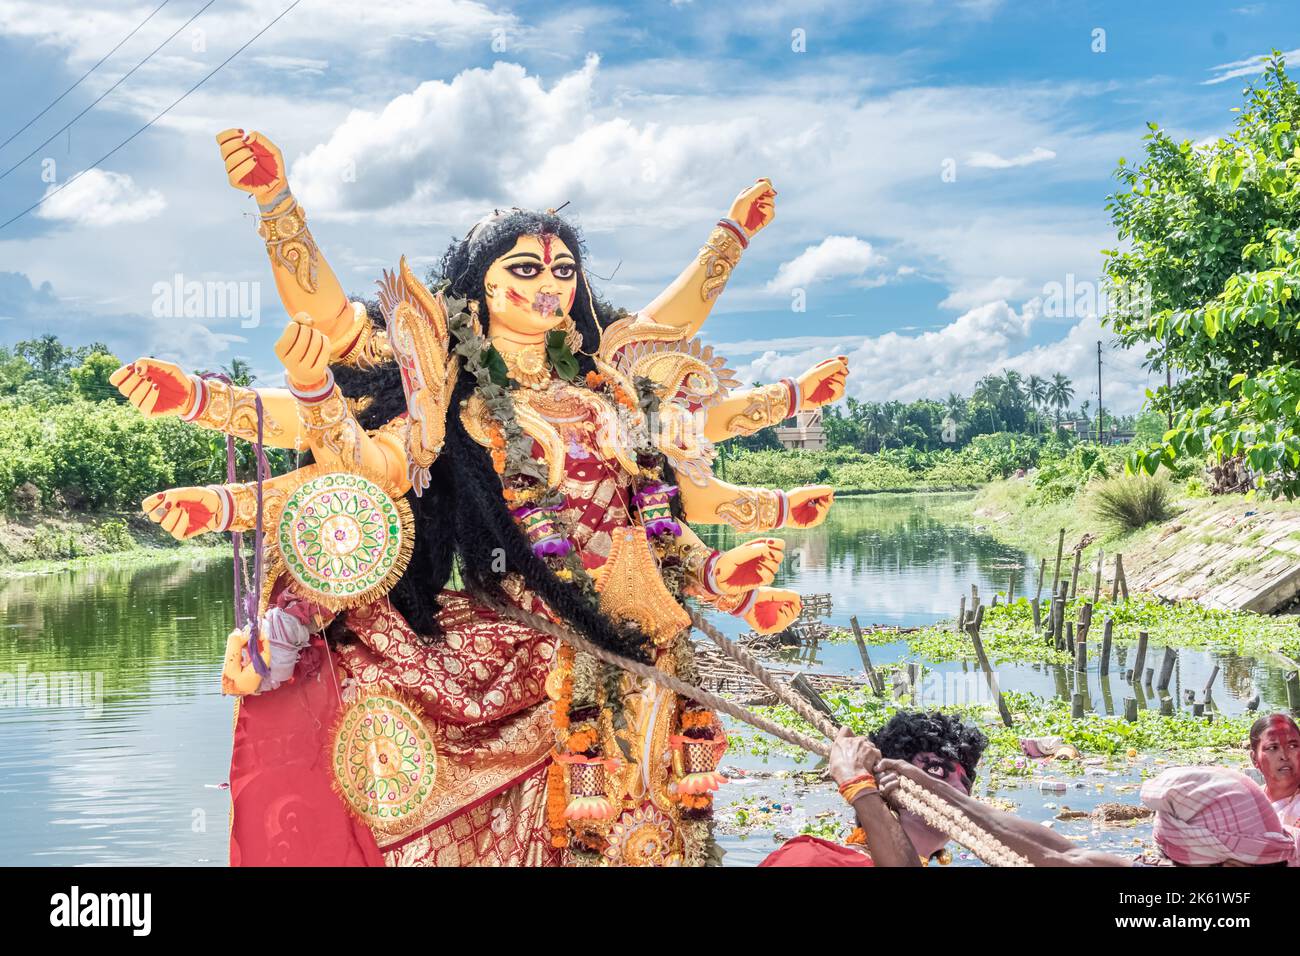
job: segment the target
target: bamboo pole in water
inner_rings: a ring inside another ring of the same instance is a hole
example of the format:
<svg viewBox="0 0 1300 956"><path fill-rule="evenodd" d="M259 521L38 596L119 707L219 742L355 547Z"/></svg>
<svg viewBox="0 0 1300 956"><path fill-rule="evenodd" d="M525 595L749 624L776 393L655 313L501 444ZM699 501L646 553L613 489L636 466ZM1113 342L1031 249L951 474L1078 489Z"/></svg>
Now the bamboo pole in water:
<svg viewBox="0 0 1300 956"><path fill-rule="evenodd" d="M1052 582L1052 592L1055 596L1060 578L1063 550L1065 535L1065 528L1061 528L1059 533L1054 572Z"/></svg>

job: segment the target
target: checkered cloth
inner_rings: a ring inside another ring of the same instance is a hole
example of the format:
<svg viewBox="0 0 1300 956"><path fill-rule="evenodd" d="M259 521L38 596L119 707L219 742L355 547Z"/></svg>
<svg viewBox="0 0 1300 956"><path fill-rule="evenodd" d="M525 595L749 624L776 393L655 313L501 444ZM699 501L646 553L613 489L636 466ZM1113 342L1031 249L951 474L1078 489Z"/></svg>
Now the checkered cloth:
<svg viewBox="0 0 1300 956"><path fill-rule="evenodd" d="M1252 865L1281 863L1298 866L1296 838L1285 831L1264 791L1244 774L1224 768L1203 766L1170 769L1144 784L1140 795L1144 804L1155 811L1154 837L1164 854L1175 863L1186 865L1219 865L1230 861Z"/></svg>

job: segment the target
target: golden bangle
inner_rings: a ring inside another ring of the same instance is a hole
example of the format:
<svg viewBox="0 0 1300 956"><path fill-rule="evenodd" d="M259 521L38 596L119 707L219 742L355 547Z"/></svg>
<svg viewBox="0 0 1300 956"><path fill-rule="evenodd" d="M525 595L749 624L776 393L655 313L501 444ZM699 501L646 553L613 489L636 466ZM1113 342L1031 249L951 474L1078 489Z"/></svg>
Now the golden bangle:
<svg viewBox="0 0 1300 956"><path fill-rule="evenodd" d="M742 250L741 244L732 231L721 226L716 226L700 251L698 263L705 268L705 276L701 289L701 296L704 301L711 301L719 295L729 278L731 271L739 261Z"/></svg>
<svg viewBox="0 0 1300 956"><path fill-rule="evenodd" d="M742 488L737 497L718 506L717 511L718 517L739 531L748 533L775 529L781 525L782 506L780 493L774 490L758 488Z"/></svg>
<svg viewBox="0 0 1300 956"><path fill-rule="evenodd" d="M756 388L748 393L749 401L743 410L730 418L725 427L729 435L751 435L766 427L777 424L785 419L791 403L791 389L783 381Z"/></svg>
<svg viewBox="0 0 1300 956"><path fill-rule="evenodd" d="M300 207L295 199L291 199L289 206L281 213L263 216L258 227L258 233L265 240L268 253L273 263L293 274L298 285L306 293L313 294L317 291L317 268L318 250L305 221L305 210Z"/></svg>

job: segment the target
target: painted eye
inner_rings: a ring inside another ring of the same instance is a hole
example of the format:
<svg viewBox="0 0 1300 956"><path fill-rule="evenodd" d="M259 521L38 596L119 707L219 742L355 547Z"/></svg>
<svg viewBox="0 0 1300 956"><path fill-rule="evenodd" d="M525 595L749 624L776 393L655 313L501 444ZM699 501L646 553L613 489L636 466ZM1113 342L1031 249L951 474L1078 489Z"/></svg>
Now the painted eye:
<svg viewBox="0 0 1300 956"><path fill-rule="evenodd" d="M507 270L513 275L519 278L527 279L536 277L540 272L540 267L534 264L517 264L508 267Z"/></svg>
<svg viewBox="0 0 1300 956"><path fill-rule="evenodd" d="M935 777L942 778L946 775L946 769L940 764L931 764L926 767L926 772Z"/></svg>
<svg viewBox="0 0 1300 956"><path fill-rule="evenodd" d="M574 278L576 274L576 267L572 264L558 264L552 268L552 273L555 278L566 281Z"/></svg>

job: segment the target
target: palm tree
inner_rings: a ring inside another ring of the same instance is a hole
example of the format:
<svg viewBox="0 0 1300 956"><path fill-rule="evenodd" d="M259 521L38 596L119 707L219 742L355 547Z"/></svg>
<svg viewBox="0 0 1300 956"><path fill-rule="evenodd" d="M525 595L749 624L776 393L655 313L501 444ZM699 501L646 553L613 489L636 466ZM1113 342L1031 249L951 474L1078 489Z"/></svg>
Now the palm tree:
<svg viewBox="0 0 1300 956"><path fill-rule="evenodd" d="M1060 424L1060 412L1068 408L1074 396L1074 389L1069 379L1062 373L1057 372L1053 376L1052 381L1048 388L1047 402L1056 410L1055 421L1058 428Z"/></svg>
<svg viewBox="0 0 1300 956"><path fill-rule="evenodd" d="M1035 374L1031 374L1026 383L1024 391L1035 413L1035 429L1038 433L1040 423L1037 417L1040 409L1046 403L1049 391L1049 384L1045 379Z"/></svg>
<svg viewBox="0 0 1300 956"><path fill-rule="evenodd" d="M228 366L222 369L223 373L230 378L233 385L244 387L251 385L255 380L250 363L240 358L233 358Z"/></svg>

